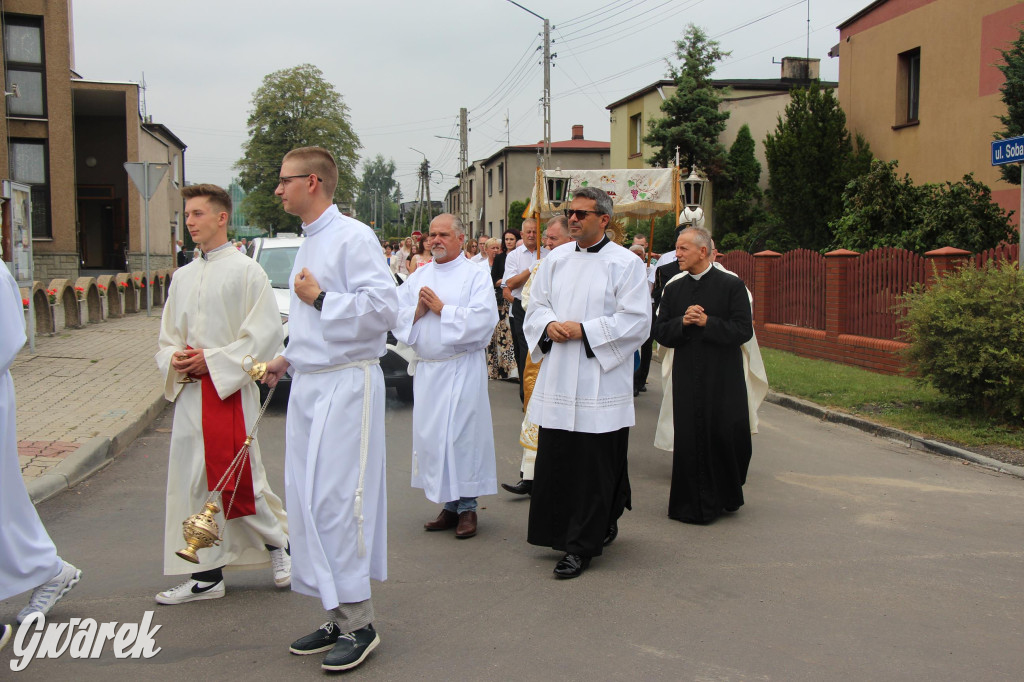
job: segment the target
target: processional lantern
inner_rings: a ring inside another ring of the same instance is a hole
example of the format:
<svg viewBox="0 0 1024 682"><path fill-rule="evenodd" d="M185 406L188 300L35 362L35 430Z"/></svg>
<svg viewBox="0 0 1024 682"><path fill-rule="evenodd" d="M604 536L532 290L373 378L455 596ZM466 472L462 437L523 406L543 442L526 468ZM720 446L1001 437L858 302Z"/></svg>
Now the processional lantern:
<svg viewBox="0 0 1024 682"><path fill-rule="evenodd" d="M554 170L545 173L547 196L548 202L553 209L557 211L567 201L567 197L570 177L567 173L563 173L559 167Z"/></svg>
<svg viewBox="0 0 1024 682"><path fill-rule="evenodd" d="M690 175L684 179L680 173L679 190L685 207L680 214L680 224L689 223L696 227L704 228L705 218L702 206L707 179L698 174L696 167L690 170Z"/></svg>

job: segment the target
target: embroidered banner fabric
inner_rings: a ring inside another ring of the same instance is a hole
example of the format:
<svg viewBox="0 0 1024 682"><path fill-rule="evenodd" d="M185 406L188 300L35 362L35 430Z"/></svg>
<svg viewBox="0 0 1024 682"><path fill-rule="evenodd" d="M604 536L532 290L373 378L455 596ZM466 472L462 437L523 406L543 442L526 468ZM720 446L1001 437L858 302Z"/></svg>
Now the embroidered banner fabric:
<svg viewBox="0 0 1024 682"><path fill-rule="evenodd" d="M549 217L558 211L567 208L575 191L582 187L596 187L605 191L612 197L615 217L650 218L674 212L676 187L674 168L660 169L554 170L544 171L544 182L535 184L525 216L537 210L543 217ZM548 181L555 176L568 176L568 197L566 201L553 203L548 195L552 183Z"/></svg>

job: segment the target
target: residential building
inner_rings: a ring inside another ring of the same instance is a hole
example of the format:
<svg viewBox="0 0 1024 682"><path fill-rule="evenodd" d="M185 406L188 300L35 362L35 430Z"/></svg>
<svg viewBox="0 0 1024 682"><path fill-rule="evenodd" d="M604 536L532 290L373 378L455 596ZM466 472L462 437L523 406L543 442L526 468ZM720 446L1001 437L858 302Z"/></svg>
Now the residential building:
<svg viewBox="0 0 1024 682"><path fill-rule="evenodd" d="M139 84L88 80L75 73L70 0L5 0L0 17L0 40L7 71L1 75L6 93L4 114L0 119L0 132L7 143L0 146L0 179L28 184L31 188L34 279L44 282L56 277L75 279L87 269L92 273L142 270L145 257L145 201L128 178L123 163L147 161L169 164L168 172L149 203L150 219L149 249L151 269L174 265L174 241L181 237L183 204L177 189L184 183L184 143L164 126L142 117ZM3 232L5 246L10 238L9 211L4 212Z"/></svg>
<svg viewBox="0 0 1024 682"><path fill-rule="evenodd" d="M790 92L794 87L805 87L813 81L818 81L820 60L791 57L782 59L780 79L713 79L713 85L721 91L722 101L719 109L730 113L725 130L719 135L719 141L727 148L732 145L741 126L747 124L756 143L755 156L763 168L759 185L767 189L768 177L764 145L765 136L774 130L791 99ZM650 168L646 160L654 154L654 150L644 139L648 133L650 121L664 117L660 104L676 92L675 80L664 79L653 83L607 106L610 113L611 143L611 162L613 168ZM705 210L708 216L706 227L713 230L713 217L710 210L713 198L713 187L708 187L704 202ZM836 88L838 83L819 80L823 87Z"/></svg>
<svg viewBox="0 0 1024 682"><path fill-rule="evenodd" d="M839 97L851 131L864 135L877 158L899 161L899 173L908 173L916 183L957 181L969 172L992 189L993 199L1008 211L1019 212L1020 188L1001 181L998 169L991 166L990 146L994 133L1003 128L996 117L1006 112L999 90L1005 80L996 65L1002 62L1000 51L1008 49L1024 22L1024 3L1014 0L876 0L839 25L840 41L830 54L839 58Z"/></svg>
<svg viewBox="0 0 1024 682"><path fill-rule="evenodd" d="M473 235L484 233L491 236L500 236L505 228L512 201L528 201L534 185L537 166L543 166L543 141L533 144L507 146L470 165L467 177L469 185L469 208L468 213ZM571 170L592 170L610 168L609 142L585 139L582 125L573 125L570 139L551 142L551 156L547 167ZM446 195L445 205L457 212L459 187L455 185Z"/></svg>

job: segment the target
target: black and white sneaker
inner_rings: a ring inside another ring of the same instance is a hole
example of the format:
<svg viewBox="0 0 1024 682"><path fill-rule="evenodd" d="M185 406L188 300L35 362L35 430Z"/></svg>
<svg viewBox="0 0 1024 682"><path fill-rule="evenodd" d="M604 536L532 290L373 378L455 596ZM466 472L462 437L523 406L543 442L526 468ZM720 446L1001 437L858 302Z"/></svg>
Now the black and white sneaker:
<svg viewBox="0 0 1024 682"><path fill-rule="evenodd" d="M306 655L318 653L332 649L341 635L338 625L332 621L323 623L316 631L293 642L288 650L292 653L298 655Z"/></svg>
<svg viewBox="0 0 1024 682"><path fill-rule="evenodd" d="M0 650L2 650L7 644L11 638L13 631L13 626L6 624L0 624Z"/></svg>
<svg viewBox="0 0 1024 682"><path fill-rule="evenodd" d="M380 638L371 624L357 630L340 636L336 644L327 655L322 664L322 669L330 671L343 671L350 670L360 665L365 659L380 643Z"/></svg>
<svg viewBox="0 0 1024 682"><path fill-rule="evenodd" d="M199 581L190 578L179 585L157 594L155 599L157 603L165 605L175 605L195 601L222 598L226 593L224 581L209 582Z"/></svg>

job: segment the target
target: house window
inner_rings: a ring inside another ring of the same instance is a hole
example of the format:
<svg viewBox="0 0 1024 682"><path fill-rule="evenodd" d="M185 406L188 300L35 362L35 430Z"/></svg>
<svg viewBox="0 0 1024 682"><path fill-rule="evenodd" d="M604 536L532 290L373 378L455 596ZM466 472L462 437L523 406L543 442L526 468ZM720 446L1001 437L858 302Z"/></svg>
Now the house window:
<svg viewBox="0 0 1024 682"><path fill-rule="evenodd" d="M487 195L492 197L493 189L493 171L490 169L488 169L487 174Z"/></svg>
<svg viewBox="0 0 1024 682"><path fill-rule="evenodd" d="M4 17L4 55L6 62L6 83L9 91L17 91L18 97L11 96L7 98L8 115L24 117L46 117L45 80L45 65L43 51L41 19L24 17Z"/></svg>
<svg viewBox="0 0 1024 682"><path fill-rule="evenodd" d="M504 165L502 162L498 167L498 191L503 193L504 187Z"/></svg>
<svg viewBox="0 0 1024 682"><path fill-rule="evenodd" d="M500 219L499 222L499 228L504 235L505 227L505 223L504 219Z"/></svg>
<svg viewBox="0 0 1024 682"><path fill-rule="evenodd" d="M921 55L920 48L916 48L898 55L897 91L896 96L896 126L918 123L919 118L920 86L920 73Z"/></svg>
<svg viewBox="0 0 1024 682"><path fill-rule="evenodd" d="M50 238L52 234L49 213L49 196L47 158L47 146L44 140L17 140L11 139L10 144L10 172L13 181L26 184L31 187L32 215L32 234L34 238Z"/></svg>
<svg viewBox="0 0 1024 682"><path fill-rule="evenodd" d="M642 153L643 137L642 118L642 114L639 113L629 118L630 131L629 156L637 156Z"/></svg>
<svg viewBox="0 0 1024 682"><path fill-rule="evenodd" d="M474 180L470 178L468 189L468 200L471 204L473 202Z"/></svg>

